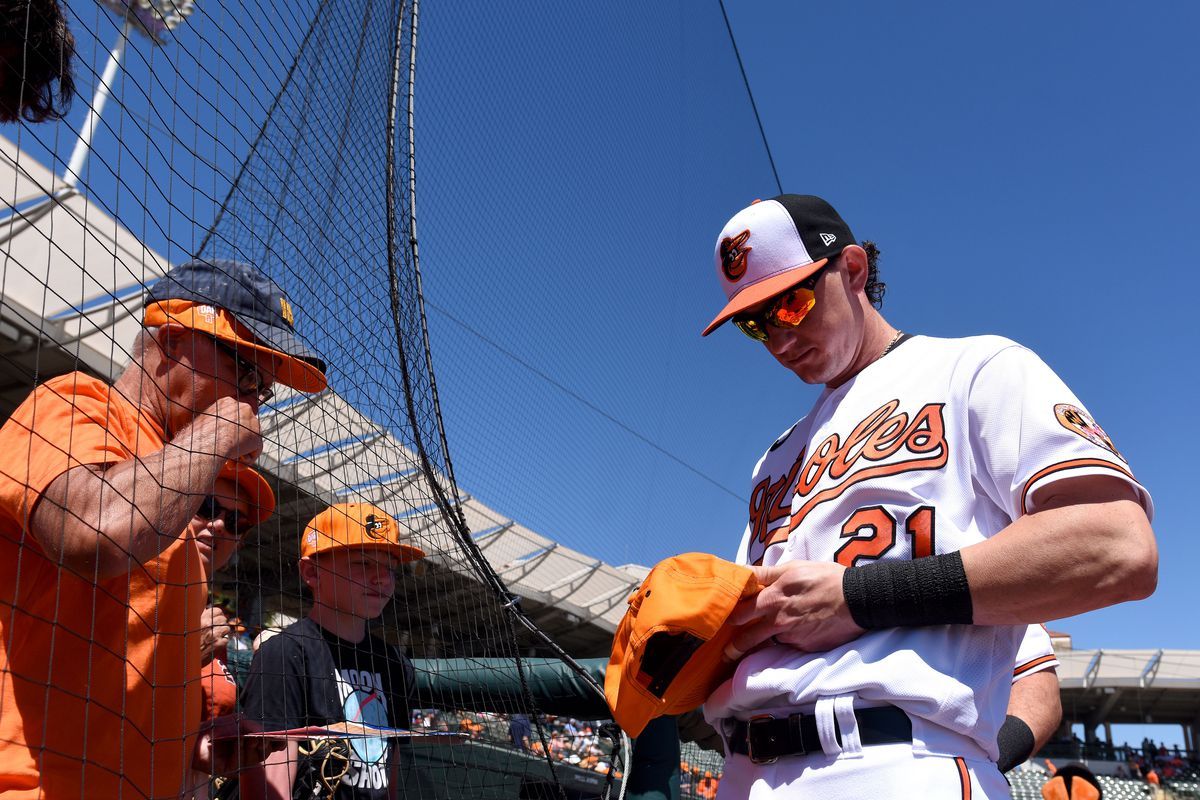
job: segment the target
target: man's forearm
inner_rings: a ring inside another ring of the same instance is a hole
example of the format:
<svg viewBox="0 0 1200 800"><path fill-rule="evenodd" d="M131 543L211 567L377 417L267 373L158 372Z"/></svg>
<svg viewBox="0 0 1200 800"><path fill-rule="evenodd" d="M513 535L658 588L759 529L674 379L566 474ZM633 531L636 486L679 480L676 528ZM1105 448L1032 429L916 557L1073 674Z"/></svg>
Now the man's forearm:
<svg viewBox="0 0 1200 800"><path fill-rule="evenodd" d="M160 450L142 457L119 462L102 469L88 466L74 468L52 482L35 508L31 532L51 558L81 574L104 579L127 573L131 563L144 563L159 554L181 534L198 507L202 496L213 484L225 460L219 455L191 452L170 443Z"/></svg>
<svg viewBox="0 0 1200 800"><path fill-rule="evenodd" d="M970 589L974 624L1014 624L1044 622L1150 596L1157 582L1157 549L1149 521L1129 485L1114 478L1081 479L1046 500L1041 511L1021 517L988 541L962 549L961 554Z"/></svg>

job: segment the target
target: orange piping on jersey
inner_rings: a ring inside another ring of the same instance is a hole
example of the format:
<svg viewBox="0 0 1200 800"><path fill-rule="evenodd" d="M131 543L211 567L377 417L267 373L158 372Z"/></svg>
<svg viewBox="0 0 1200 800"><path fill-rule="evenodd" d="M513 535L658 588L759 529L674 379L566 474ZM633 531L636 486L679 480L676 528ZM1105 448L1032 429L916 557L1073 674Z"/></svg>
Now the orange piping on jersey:
<svg viewBox="0 0 1200 800"><path fill-rule="evenodd" d="M960 757L956 757L954 761L958 769L961 787L961 792L962 800L971 800L972 792L970 774L964 759Z"/></svg>
<svg viewBox="0 0 1200 800"><path fill-rule="evenodd" d="M1025 663L1014 669L1013 673L1014 677L1019 676L1028 671L1048 662L1055 661L1057 657L1053 654L1040 657Z"/></svg>
<svg viewBox="0 0 1200 800"><path fill-rule="evenodd" d="M1121 473L1132 480L1137 481L1129 470L1119 465L1107 460L1095 458L1081 458L1058 463L1045 468L1034 475L1027 481L1022 491L1021 500L1021 511L1023 515L1028 513L1027 506L1028 495L1032 486L1037 482L1056 472L1083 467L1101 467L1114 470Z"/></svg>

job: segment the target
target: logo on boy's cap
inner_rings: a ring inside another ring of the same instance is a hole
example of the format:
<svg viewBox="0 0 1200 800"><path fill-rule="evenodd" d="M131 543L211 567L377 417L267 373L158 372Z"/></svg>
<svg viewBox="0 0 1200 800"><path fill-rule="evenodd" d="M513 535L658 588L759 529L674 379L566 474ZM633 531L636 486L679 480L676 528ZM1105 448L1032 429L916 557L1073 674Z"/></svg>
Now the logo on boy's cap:
<svg viewBox="0 0 1200 800"><path fill-rule="evenodd" d="M739 280L746 273L746 262L747 254L754 248L744 245L750 236L750 231L747 229L732 237L723 238L720 245L720 250L723 271L726 278L732 282Z"/></svg>
<svg viewBox="0 0 1200 800"><path fill-rule="evenodd" d="M307 545L311 547L316 547L318 534L316 530L310 530L306 534Z"/></svg>
<svg viewBox="0 0 1200 800"><path fill-rule="evenodd" d="M387 533L388 525L387 521L379 518L374 514L370 514L365 517L364 527L369 538L379 540L389 540Z"/></svg>

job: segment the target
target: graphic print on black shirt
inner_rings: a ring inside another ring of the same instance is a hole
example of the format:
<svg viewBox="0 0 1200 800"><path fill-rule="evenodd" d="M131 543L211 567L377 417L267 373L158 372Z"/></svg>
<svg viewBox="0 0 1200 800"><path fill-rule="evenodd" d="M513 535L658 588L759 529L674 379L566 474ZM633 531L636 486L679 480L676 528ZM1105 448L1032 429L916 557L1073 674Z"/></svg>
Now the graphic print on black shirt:
<svg viewBox="0 0 1200 800"><path fill-rule="evenodd" d="M408 698L413 681L412 664L395 649L372 635L357 644L343 641L306 618L284 629L280 634L266 641L254 658L242 701L244 712L270 729L277 729L351 721L381 726L408 727L410 712ZM388 767L389 741L381 738L351 738L350 742L351 765L334 796L340 800L386 800L388 793Z"/></svg>

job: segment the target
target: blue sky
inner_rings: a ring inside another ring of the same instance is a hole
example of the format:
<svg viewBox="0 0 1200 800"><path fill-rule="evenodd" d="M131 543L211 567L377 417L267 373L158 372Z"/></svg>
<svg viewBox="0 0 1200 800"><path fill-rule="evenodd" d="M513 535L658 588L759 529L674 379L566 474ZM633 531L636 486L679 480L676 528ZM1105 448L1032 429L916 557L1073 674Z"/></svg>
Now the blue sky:
<svg viewBox="0 0 1200 800"><path fill-rule="evenodd" d="M687 549L732 555L743 525L749 471L767 444L804 412L817 393L780 369L766 353L728 328L703 341L697 333L722 300L710 264L714 236L727 217L753 199L777 193L717 8L696 2L685 13L629 7L617 32L611 19L577 19L594 37L585 44L564 34L576 28L549 12L513 20L430 8L424 35L423 235L431 328L451 447L462 485L536 530L609 561L648 563ZM1161 554L1160 588L1152 599L1052 623L1085 648L1200 648L1200 631L1188 621L1198 552L1190 511L1196 427L1181 419L1196 391L1190 280L1197 163L1193 95L1198 64L1187 34L1199 20L1191 7L1136 9L1115 3L1006 5L734 3L729 13L785 191L822 194L836 204L858 235L881 244L886 316L904 330L944 337L995 332L1032 347L1063 377L1106 428L1155 497ZM469 102L452 111L427 95L442 81L473 99L478 88L491 126L482 153L463 146L472 137L447 118L479 111ZM478 48L456 61L447 42L478 26Z"/></svg>
<svg viewBox="0 0 1200 800"><path fill-rule="evenodd" d="M529 39L551 37L549 49L518 39L523 23L432 9L426 14L423 111L422 225L430 321L451 449L462 485L531 527L610 561L649 563L687 549L731 555L741 532L749 470L766 445L805 411L815 394L732 329L702 340L697 333L721 302L710 264L714 236L727 217L752 199L777 193L717 9L695 3L688 17L630 9L629 40L589 18L596 40L637 52L613 52L597 79L593 50L555 37L565 22L544 19ZM1014 5L1001 13L940 3L916 9L877 4L732 3L730 15L785 190L823 194L836 204L858 235L881 244L886 316L904 330L942 336L997 333L1031 346L1065 379L1109 432L1156 498L1162 555L1161 587L1153 600L1061 622L1082 647L1200 647L1196 627L1180 623L1196 553L1186 498L1196 430L1177 418L1196 389L1188 283L1191 219L1196 213L1194 114L1186 100L1198 68L1186 44L1191 11L1131 13L1118 5ZM475 25L483 32L502 24L502 43L476 49L451 71L442 38L470 37ZM483 152L461 146L472 139L453 114L488 114L485 124L515 115L515 127L488 128ZM447 107L428 96L443 81L462 93L477 89L486 100ZM620 425L570 397L578 394Z"/></svg>
<svg viewBox="0 0 1200 800"><path fill-rule="evenodd" d="M417 95L418 220L431 343L451 453L462 489L543 535L610 562L651 564L678 551L701 550L732 557L745 520L749 473L764 448L806 410L817 392L781 369L764 350L727 327L705 340L698 333L722 302L710 265L714 236L732 212L777 190L717 5L709 2L571 4L536 2L500 6L480 1L423 5ZM1033 347L1081 397L1156 498L1161 587L1152 599L1054 623L1084 648L1200 648L1200 631L1189 620L1198 548L1189 511L1197 428L1185 415L1196 393L1191 232L1198 212L1194 32L1200 11L1183 3L1138 8L1112 2L1007 5L729 2L730 17L785 191L825 195L860 236L880 243L888 319L906 331L942 336L996 333ZM130 76L158 70L157 89L123 92L133 113L155 108L156 133L138 140L138 119L107 113L95 164L132 166L114 155L118 138L159 177L119 188L111 175L92 172L93 189L135 230L179 261L213 209L196 199L162 219L135 204L152 190L179 200L192 180L216 196L223 179L167 136L168 130L228 176L244 152L281 73L281 54L304 30L300 12L278 16L279 27L254 33L268 43L238 61L240 13L213 0L166 49L131 46ZM213 111L187 94L189 81L205 86L188 49L245 65L207 77L223 81L217 125L205 126ZM380 297L314 292L309 315L325 322L347 311L382 314ZM90 0L71 0L76 25L92 25L106 47L116 32ZM359 362L336 365L343 387L362 379L357 370L389 367L381 345ZM85 97L104 55L82 36ZM37 135L61 159L70 152L70 131L47 129Z"/></svg>

